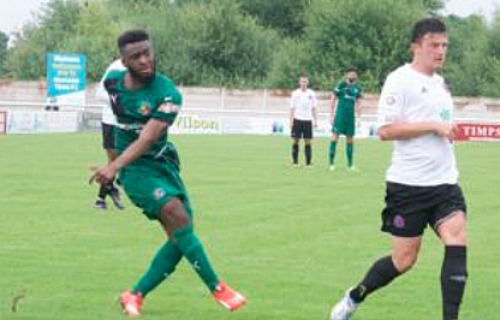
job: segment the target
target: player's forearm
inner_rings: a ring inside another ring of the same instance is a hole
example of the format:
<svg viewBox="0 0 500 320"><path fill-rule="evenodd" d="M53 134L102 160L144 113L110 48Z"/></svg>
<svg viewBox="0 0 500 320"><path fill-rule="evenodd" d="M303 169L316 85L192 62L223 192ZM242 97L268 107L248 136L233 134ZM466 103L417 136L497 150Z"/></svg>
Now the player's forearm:
<svg viewBox="0 0 500 320"><path fill-rule="evenodd" d="M154 143L156 142L167 127L167 123L160 123L159 124L157 120L156 123L152 125L149 122L144 128L137 140L136 140L117 158L113 161L112 165L114 165L117 170L119 170L124 167L131 163L137 159L151 148ZM155 121L154 119L149 121Z"/></svg>
<svg viewBox="0 0 500 320"><path fill-rule="evenodd" d="M150 149L154 142L155 141L139 139L133 143L117 158L111 163L116 169L117 171L121 169L137 159L148 150Z"/></svg>
<svg viewBox="0 0 500 320"><path fill-rule="evenodd" d="M392 123L381 127L378 131L378 135L381 140L405 140L417 137L428 134L432 134L436 133L436 129L437 125L436 122L421 122L417 123Z"/></svg>

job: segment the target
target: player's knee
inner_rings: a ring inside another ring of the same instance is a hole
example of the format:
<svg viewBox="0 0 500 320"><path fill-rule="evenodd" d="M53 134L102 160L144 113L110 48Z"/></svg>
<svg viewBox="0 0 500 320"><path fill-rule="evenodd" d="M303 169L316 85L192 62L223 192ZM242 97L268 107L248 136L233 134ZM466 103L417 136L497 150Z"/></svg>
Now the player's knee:
<svg viewBox="0 0 500 320"><path fill-rule="evenodd" d="M169 200L163 207L163 211L167 213L167 214L171 214L176 210L178 210L178 207L182 205L182 204L179 198L176 197Z"/></svg>
<svg viewBox="0 0 500 320"><path fill-rule="evenodd" d="M440 224L438 228L438 232L442 240L445 245L464 245L467 243L466 220L465 215L462 211L458 211L450 218L444 221Z"/></svg>
<svg viewBox="0 0 500 320"><path fill-rule="evenodd" d="M188 226L191 222L191 220L185 209L183 202L178 198L173 198L167 203L163 206L162 211L162 216L170 223L174 230Z"/></svg>
<svg viewBox="0 0 500 320"><path fill-rule="evenodd" d="M393 255L393 261L397 270L401 273L404 273L408 271L416 264L418 255L416 253L410 252L406 252L401 254Z"/></svg>

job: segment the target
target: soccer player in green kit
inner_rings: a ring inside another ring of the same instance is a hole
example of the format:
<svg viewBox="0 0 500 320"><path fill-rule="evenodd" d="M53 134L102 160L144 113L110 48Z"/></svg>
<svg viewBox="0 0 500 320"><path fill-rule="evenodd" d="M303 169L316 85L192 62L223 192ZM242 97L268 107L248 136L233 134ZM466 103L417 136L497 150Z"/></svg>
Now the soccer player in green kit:
<svg viewBox="0 0 500 320"><path fill-rule="evenodd" d="M329 120L332 125L332 132L329 150L329 169L333 172L335 168L334 163L337 143L340 133L346 136L346 152L348 165L349 169L354 170L353 161L353 155L354 151L353 144L353 138L355 133L356 121L356 117L361 117L361 110L360 99L362 95L362 89L357 80L358 74L356 68L351 67L346 70L345 79L338 84L333 90L330 105L330 109Z"/></svg>
<svg viewBox="0 0 500 320"><path fill-rule="evenodd" d="M171 80L155 71L153 49L147 33L141 30L132 30L124 33L117 39L123 64L128 70L110 72L104 82L118 125L115 135L118 157L107 165L96 169L89 181L104 184L110 182L117 173L124 190L133 203L140 208L149 219L158 221L166 233L168 239L159 249L148 270L132 289L121 294L120 300L124 313L129 316L137 316L141 314L143 299L157 286L174 271L181 259L185 257L219 303L231 311L240 308L245 302L245 298L218 278L210 262L199 239L193 229L192 210L187 192L179 174L180 168L179 160L175 147L168 139L168 128L174 122L182 102L182 97Z"/></svg>

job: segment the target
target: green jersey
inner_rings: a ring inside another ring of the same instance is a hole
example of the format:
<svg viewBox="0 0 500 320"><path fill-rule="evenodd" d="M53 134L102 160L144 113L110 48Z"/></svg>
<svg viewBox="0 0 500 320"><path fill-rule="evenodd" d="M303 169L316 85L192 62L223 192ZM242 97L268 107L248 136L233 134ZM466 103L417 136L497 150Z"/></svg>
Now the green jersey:
<svg viewBox="0 0 500 320"><path fill-rule="evenodd" d="M343 134L347 136L354 136L355 130L355 108L356 102L362 95L362 87L357 83L351 84L346 81L342 81L332 90L338 100L335 113L335 117L333 125L332 132Z"/></svg>
<svg viewBox="0 0 500 320"><path fill-rule="evenodd" d="M126 89L123 82L127 71L112 71L105 77L104 84L109 96L113 112L117 119L115 134L115 146L119 154L138 138L145 124L152 118L172 124L177 116L182 101L182 97L171 80L161 74L156 74L153 80L142 88L135 90ZM120 170L120 181L127 195L136 206L142 208L147 217L151 219L157 219L161 213L161 208L174 197L181 199L185 205L187 212L191 217L192 213L187 193L179 173L179 160L174 145L168 141L167 131L154 144L149 150L133 162Z"/></svg>
<svg viewBox="0 0 500 320"><path fill-rule="evenodd" d="M167 122L171 125L176 118L182 102L182 97L172 81L166 77L157 73L152 81L143 87L136 90L131 90L124 87L124 78L127 71L111 71L106 77L104 81L104 85L108 93L113 111L118 123L115 135L115 144L117 152L121 153L133 142L137 139L144 125L151 119L156 119ZM178 160L177 153L173 144L169 142L167 132L165 132L146 153L141 156L138 160L155 160L172 161L178 165Z"/></svg>
<svg viewBox="0 0 500 320"><path fill-rule="evenodd" d="M351 84L346 81L342 81L333 89L333 93L335 94L338 99L336 114L339 115L354 116L354 111L356 100L362 96L362 90L361 86L357 83Z"/></svg>

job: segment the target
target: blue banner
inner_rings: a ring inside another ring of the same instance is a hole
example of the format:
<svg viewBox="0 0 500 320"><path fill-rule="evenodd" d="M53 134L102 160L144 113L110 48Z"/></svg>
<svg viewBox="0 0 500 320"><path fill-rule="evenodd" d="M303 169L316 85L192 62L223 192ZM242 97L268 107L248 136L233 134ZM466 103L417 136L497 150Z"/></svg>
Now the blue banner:
<svg viewBox="0 0 500 320"><path fill-rule="evenodd" d="M71 106L83 108L85 101L86 75L86 56L82 54L65 54L49 53L47 56L47 104L55 106Z"/></svg>

